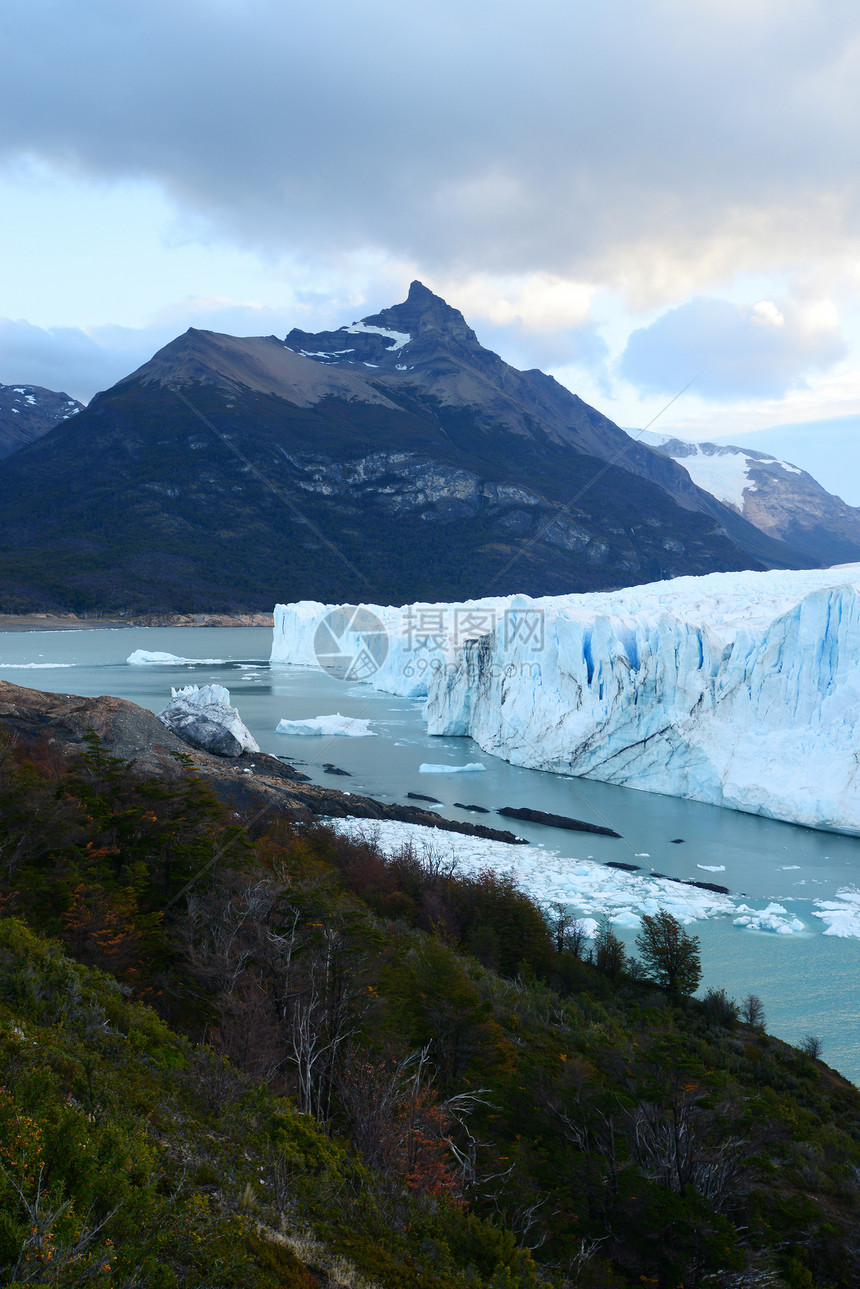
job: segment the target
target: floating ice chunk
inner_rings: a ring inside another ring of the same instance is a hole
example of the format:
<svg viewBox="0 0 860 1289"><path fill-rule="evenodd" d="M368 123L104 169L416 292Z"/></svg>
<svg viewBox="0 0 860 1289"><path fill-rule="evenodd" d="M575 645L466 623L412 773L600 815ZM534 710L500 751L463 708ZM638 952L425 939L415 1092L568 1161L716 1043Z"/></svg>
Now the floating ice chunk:
<svg viewBox="0 0 860 1289"><path fill-rule="evenodd" d="M48 669L69 668L75 665L71 663L21 663L17 664L11 663L0 663L0 669L13 669L17 670L28 669Z"/></svg>
<svg viewBox="0 0 860 1289"><path fill-rule="evenodd" d="M458 766L443 765L428 763L422 763L419 767L419 773L432 773L441 774L465 772L473 772L484 771L486 767L482 763L474 762Z"/></svg>
<svg viewBox="0 0 860 1289"><path fill-rule="evenodd" d="M823 934L844 938L860 938L860 891L852 887L839 890L834 900L816 900L814 916L824 921L826 925Z"/></svg>
<svg viewBox="0 0 860 1289"><path fill-rule="evenodd" d="M790 865L786 866L781 866L780 871L799 871L801 867L800 865Z"/></svg>
<svg viewBox="0 0 860 1289"><path fill-rule="evenodd" d="M743 915L734 919L734 924L753 930L769 931L779 934L791 934L805 930L805 924L797 918L787 914L787 910L780 904L772 902L764 910L755 910L746 905L739 905L737 911Z"/></svg>
<svg viewBox="0 0 860 1289"><path fill-rule="evenodd" d="M375 736L375 732L370 729L370 721L366 719L353 718L336 713L332 715L326 715L300 720L281 719L278 724L275 732L280 734L298 736L356 737Z"/></svg>
<svg viewBox="0 0 860 1289"><path fill-rule="evenodd" d="M725 865L709 865L697 864L696 867L704 871L713 872L722 872L726 871Z"/></svg>
<svg viewBox="0 0 860 1289"><path fill-rule="evenodd" d="M132 652L127 659L127 664L137 665L223 665L226 660L218 658L187 658L163 652L143 650L139 649Z"/></svg>
<svg viewBox="0 0 860 1289"><path fill-rule="evenodd" d="M190 685L180 689L171 688L171 701L158 716L162 723L189 744L215 754L232 757L240 756L243 751L259 752L260 748L230 702L229 691L221 685L213 684L201 687Z"/></svg>
<svg viewBox="0 0 860 1289"><path fill-rule="evenodd" d="M542 846L509 844L391 820L329 819L330 826L349 835L373 837L387 854L395 853L409 843L419 852L454 860L459 871L468 876L490 868L502 876L512 876L538 903L561 902L572 906L579 916L593 921L605 917L619 926L636 928L643 913L655 914L661 907L686 925L698 920L734 914L737 908L730 897L666 879L610 868L600 863L562 856L559 851Z"/></svg>

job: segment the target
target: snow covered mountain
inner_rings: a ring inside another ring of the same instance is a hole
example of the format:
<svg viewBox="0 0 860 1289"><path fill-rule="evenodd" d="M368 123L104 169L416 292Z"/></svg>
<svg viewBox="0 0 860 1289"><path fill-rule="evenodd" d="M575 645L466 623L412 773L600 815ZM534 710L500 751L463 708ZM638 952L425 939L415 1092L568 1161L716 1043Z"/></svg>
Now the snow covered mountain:
<svg viewBox="0 0 860 1289"><path fill-rule="evenodd" d="M804 566L811 560L760 530L695 484L680 464L634 441L600 413L539 371L517 371L483 346L457 310L415 281L406 301L330 333L240 338L191 329L54 431L0 466L0 606L11 612L55 607L83 611L244 611L268 608L277 597L399 602L420 597L449 600L514 590L543 595L589 590L721 569Z"/></svg>
<svg viewBox="0 0 860 1289"><path fill-rule="evenodd" d="M820 565L860 559L860 508L852 507L824 489L809 473L789 463L750 449L706 442L692 443L670 436L646 432L641 439L659 452L683 465L694 483L740 514L768 535L786 541Z"/></svg>
<svg viewBox="0 0 860 1289"><path fill-rule="evenodd" d="M860 764L857 741L860 728L860 564L825 570L724 573L682 578L613 592L535 599L523 596L466 605L412 605L400 610L368 605L386 629L388 653L367 680L378 689L409 695L427 694L426 717L430 734L472 737L484 751L518 764L688 798L816 827L860 833ZM312 665L319 624L332 622L331 609L317 603L277 606L272 662ZM341 636L344 652L360 649L360 633Z"/></svg>
<svg viewBox="0 0 860 1289"><path fill-rule="evenodd" d="M71 398L65 393L58 393L41 387L28 385L0 385L0 459L4 458L33 442L59 423L83 410L83 404Z"/></svg>

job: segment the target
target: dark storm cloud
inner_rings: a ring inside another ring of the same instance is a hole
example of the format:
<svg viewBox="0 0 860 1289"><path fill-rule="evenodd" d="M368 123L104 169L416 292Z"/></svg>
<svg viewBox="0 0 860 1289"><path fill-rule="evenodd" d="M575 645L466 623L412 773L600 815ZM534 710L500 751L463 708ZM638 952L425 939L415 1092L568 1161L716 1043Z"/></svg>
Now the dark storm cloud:
<svg viewBox="0 0 860 1289"><path fill-rule="evenodd" d="M750 308L723 300L698 297L661 315L654 323L631 333L620 364L620 373L643 391L673 394L695 377L695 392L703 397L729 400L750 397L780 397L789 390L803 386L807 374L831 366L848 352L836 325L823 326L815 314L810 317L794 306L762 302Z"/></svg>
<svg viewBox="0 0 860 1289"><path fill-rule="evenodd" d="M853 236L858 186L853 158L860 77L857 66L860 14L841 0L736 3L614 2L590 5L439 0L422 6L378 0L308 4L223 0L83 0L72 7L57 0L7 0L2 21L6 54L0 92L0 156L29 154L89 175L154 177L183 206L251 246L316 254L375 248L429 267L452 270L599 272L671 297L669 277L697 263L707 242L711 271L801 249L813 229L819 251Z"/></svg>

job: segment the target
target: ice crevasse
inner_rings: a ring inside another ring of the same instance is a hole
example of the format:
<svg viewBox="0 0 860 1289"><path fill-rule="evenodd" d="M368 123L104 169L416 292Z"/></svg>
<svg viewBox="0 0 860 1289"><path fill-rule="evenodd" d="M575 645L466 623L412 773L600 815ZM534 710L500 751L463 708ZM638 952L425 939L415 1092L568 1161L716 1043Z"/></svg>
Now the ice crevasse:
<svg viewBox="0 0 860 1289"><path fill-rule="evenodd" d="M437 606L448 627L416 652L414 635L403 630L402 619L417 608L375 610L385 624L390 646L384 663L370 679L378 688L401 694L421 693L416 664L420 661L429 734L471 736L484 751L518 764L688 798L817 827L860 832L860 564L821 570L722 573L676 579L617 591L533 599L523 596L487 602L491 630L457 639L453 630L456 606ZM313 633L328 607L308 604L276 608L273 662L311 662Z"/></svg>

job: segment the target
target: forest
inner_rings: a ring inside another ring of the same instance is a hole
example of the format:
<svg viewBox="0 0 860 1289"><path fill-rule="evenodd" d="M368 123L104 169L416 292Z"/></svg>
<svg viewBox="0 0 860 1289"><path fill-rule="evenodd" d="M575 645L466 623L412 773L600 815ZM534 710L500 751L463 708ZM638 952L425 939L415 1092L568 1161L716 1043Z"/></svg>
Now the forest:
<svg viewBox="0 0 860 1289"><path fill-rule="evenodd" d="M694 998L699 976L697 944L667 913L646 920L634 959L606 925L590 943L563 908L542 910L512 882L489 872L467 880L446 863L408 850L385 858L371 833L351 841L320 824L290 824L270 813L240 819L212 796L187 765L177 782L140 775L92 736L72 758L50 743L25 749L4 735L0 757L0 1279L9 1284L169 1289L173 1286L442 1286L495 1289L520 1286L848 1288L860 1282L860 1092L818 1059L769 1035L754 991L740 1004L718 989Z"/></svg>

